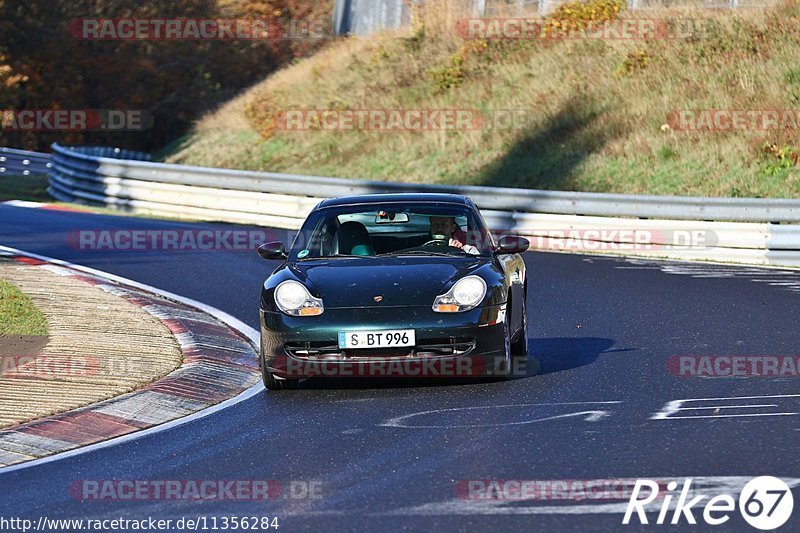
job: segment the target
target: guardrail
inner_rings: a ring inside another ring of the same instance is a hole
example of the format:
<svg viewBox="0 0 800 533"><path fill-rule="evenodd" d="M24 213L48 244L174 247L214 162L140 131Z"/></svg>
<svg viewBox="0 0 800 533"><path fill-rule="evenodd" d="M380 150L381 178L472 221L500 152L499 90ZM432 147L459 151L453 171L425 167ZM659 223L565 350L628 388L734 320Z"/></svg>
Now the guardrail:
<svg viewBox="0 0 800 533"><path fill-rule="evenodd" d="M115 159L86 154L83 148L65 148L55 144L53 158L63 173L81 180L98 182L97 177L140 181L187 186L294 196L306 195L321 198L381 192L442 192L468 195L483 209L561 214L673 219L678 220L716 220L762 222L800 222L800 200L778 199L745 199L654 196L531 190L510 188L473 186L451 186L405 183L378 182L337 178L208 168Z"/></svg>
<svg viewBox="0 0 800 533"><path fill-rule="evenodd" d="M473 198L493 230L521 233L532 238L533 247L580 252L605 252L640 256L725 261L770 265L800 266L800 199L742 199L650 196L529 190L473 186L448 186L372 181L184 166L149 162L146 154L104 148L64 147L54 143L49 193L60 200L116 207L123 210L185 218L262 225L297 230L309 211L323 198L355 194L403 192L439 192L465 194Z"/></svg>
<svg viewBox="0 0 800 533"><path fill-rule="evenodd" d="M48 175L51 164L49 154L19 150L8 148L0 148L0 175Z"/></svg>

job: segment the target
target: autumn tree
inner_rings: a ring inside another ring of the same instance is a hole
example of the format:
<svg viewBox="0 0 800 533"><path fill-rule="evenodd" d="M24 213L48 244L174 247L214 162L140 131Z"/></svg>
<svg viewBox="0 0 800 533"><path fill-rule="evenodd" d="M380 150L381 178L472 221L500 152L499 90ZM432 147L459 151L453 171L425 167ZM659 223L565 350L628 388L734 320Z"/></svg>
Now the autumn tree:
<svg viewBox="0 0 800 533"><path fill-rule="evenodd" d="M82 40L70 32L70 25L82 19L213 19L218 18L265 19L272 29L299 19L315 17L325 21L330 18L331 1L306 0L170 0L0 0L0 110L38 109L114 109L145 110L153 116L152 128L143 132L22 132L0 129L0 145L45 150L50 143L111 145L153 151L185 133L194 119L297 56L309 53L325 43L320 39L288 39L274 33L259 40Z"/></svg>

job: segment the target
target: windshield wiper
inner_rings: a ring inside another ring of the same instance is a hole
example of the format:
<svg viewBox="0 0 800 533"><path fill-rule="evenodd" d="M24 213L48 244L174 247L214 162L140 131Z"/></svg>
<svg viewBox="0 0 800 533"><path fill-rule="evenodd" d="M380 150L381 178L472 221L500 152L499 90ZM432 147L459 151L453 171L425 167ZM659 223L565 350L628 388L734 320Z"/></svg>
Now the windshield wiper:
<svg viewBox="0 0 800 533"><path fill-rule="evenodd" d="M382 256L388 256L411 255L424 255L442 257L451 257L455 254L450 253L438 252L422 250L406 250L404 251L398 251L379 254L377 255Z"/></svg>
<svg viewBox="0 0 800 533"><path fill-rule="evenodd" d="M334 254L330 255L314 257L309 257L297 259L298 262L316 260L341 259L360 258L364 258L373 257L375 256L352 255L348 254Z"/></svg>

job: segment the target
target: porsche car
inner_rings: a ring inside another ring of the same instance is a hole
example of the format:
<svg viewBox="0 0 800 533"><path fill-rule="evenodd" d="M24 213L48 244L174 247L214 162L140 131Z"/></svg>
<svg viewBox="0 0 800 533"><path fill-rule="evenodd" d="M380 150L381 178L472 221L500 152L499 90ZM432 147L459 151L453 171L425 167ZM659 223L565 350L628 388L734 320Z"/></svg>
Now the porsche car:
<svg viewBox="0 0 800 533"><path fill-rule="evenodd" d="M263 258L282 262L263 283L260 301L261 352L260 365L267 389L295 388L304 379L319 377L437 376L509 378L517 362L527 357L526 312L526 266L520 254L530 248L527 239L507 234L495 241L475 203L468 197L450 194L373 194L324 200L311 211L288 250L283 242L263 243L257 251Z"/></svg>

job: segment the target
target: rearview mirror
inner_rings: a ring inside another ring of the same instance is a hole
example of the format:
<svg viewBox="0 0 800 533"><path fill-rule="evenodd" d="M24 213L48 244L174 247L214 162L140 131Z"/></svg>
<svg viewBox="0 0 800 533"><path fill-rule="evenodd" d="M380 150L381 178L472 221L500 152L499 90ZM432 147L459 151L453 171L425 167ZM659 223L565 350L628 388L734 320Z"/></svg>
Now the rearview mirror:
<svg viewBox="0 0 800 533"><path fill-rule="evenodd" d="M527 251L530 247L530 241L524 237L513 235L504 235L498 240L497 252L501 254L506 254L521 253Z"/></svg>
<svg viewBox="0 0 800 533"><path fill-rule="evenodd" d="M383 211L379 211L376 216L375 221L376 224L409 223L409 217L407 213L398 213Z"/></svg>
<svg viewBox="0 0 800 533"><path fill-rule="evenodd" d="M270 260L283 260L287 258L287 254L283 242L271 242L269 243L264 243L258 247L258 253L262 258Z"/></svg>

